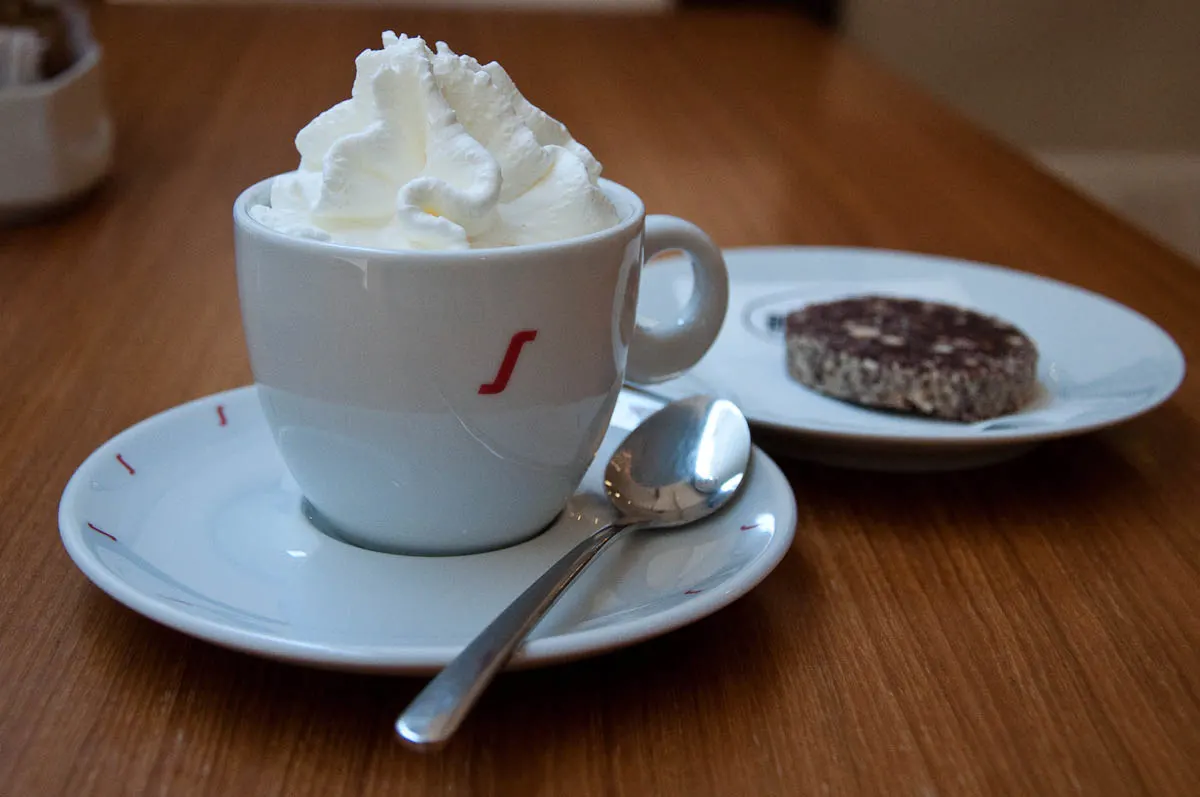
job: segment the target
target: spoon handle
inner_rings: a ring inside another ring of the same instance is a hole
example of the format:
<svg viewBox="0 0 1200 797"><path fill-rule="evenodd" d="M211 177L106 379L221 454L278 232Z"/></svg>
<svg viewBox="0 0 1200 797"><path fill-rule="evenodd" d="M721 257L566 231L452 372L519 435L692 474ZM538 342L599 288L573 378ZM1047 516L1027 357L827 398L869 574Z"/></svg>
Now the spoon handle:
<svg viewBox="0 0 1200 797"><path fill-rule="evenodd" d="M395 728L400 737L413 746L429 749L440 746L453 734L489 683L508 661L519 645L572 582L610 541L633 524L619 523L601 528L564 555L505 609L416 696L396 721Z"/></svg>

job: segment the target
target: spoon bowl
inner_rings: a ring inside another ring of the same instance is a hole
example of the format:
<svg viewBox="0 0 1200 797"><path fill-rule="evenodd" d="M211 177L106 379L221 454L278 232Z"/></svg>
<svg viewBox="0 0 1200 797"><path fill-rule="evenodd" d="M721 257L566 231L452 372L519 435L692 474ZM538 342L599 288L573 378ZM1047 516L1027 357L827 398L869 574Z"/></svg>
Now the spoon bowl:
<svg viewBox="0 0 1200 797"><path fill-rule="evenodd" d="M614 453L605 470L605 487L608 498L623 518L633 520L645 527L663 528L688 524L708 516L732 499L739 489L750 459L751 439L748 424L739 409L731 401L703 396L696 396L671 403L648 418L624 440ZM674 446L664 445L664 441L675 441Z"/></svg>
<svg viewBox="0 0 1200 797"><path fill-rule="evenodd" d="M752 449L749 425L739 409L729 401L708 396L694 396L667 404L636 427L616 449L605 470L605 491L618 517L585 539L552 566L505 609L418 694L396 721L396 732L403 741L419 749L437 749L450 738L494 676L503 668L523 641L572 582L611 541L628 529L671 529L706 518L729 503L737 495L748 469Z"/></svg>

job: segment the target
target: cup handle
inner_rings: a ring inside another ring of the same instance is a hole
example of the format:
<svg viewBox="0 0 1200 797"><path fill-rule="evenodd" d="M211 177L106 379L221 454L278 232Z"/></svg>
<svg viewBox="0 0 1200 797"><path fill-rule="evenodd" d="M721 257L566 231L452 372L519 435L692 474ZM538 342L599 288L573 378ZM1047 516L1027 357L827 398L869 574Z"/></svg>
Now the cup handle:
<svg viewBox="0 0 1200 797"><path fill-rule="evenodd" d="M627 360L626 377L629 382L652 384L665 381L676 376L696 364L712 345L723 323L728 303L728 276L722 252L701 229L687 221L668 215L648 215L645 222L644 253L645 262L663 251L679 249L687 254L691 262L694 285L693 291L676 323L658 328L648 328L638 323L633 335Z"/></svg>

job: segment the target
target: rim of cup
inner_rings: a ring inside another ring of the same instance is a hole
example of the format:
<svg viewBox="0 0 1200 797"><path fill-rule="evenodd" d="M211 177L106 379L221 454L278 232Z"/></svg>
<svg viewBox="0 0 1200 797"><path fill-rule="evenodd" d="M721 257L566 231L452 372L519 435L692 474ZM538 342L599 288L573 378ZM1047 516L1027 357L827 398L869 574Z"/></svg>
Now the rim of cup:
<svg viewBox="0 0 1200 797"><path fill-rule="evenodd" d="M100 63L103 53L102 47L94 42L89 41L78 53L73 63L62 72L49 79L27 84L7 87L0 90L0 107L13 103L43 99L55 94L94 69Z"/></svg>
<svg viewBox="0 0 1200 797"><path fill-rule="evenodd" d="M645 215L644 203L635 192L611 180L600 178L599 185L616 208L620 219L616 225L581 236L531 244L464 249L385 249L309 239L286 234L258 222L249 213L250 206L268 203L272 176L259 181L242 191L234 203L234 223L251 234L266 238L286 247L310 251L319 251L341 256L404 259L428 261L444 260L485 259L499 255L508 256L545 253L564 248L627 236L630 230L641 224Z"/></svg>

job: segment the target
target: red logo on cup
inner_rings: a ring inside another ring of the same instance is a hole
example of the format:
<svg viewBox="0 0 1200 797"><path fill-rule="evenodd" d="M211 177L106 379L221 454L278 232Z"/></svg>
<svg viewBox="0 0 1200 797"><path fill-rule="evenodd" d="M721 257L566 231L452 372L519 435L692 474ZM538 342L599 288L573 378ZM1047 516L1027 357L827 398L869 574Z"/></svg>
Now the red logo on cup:
<svg viewBox="0 0 1200 797"><path fill-rule="evenodd" d="M501 393L506 389L523 347L537 338L537 330L523 330L513 334L494 380L490 383L482 384L477 392L481 395L492 395Z"/></svg>

